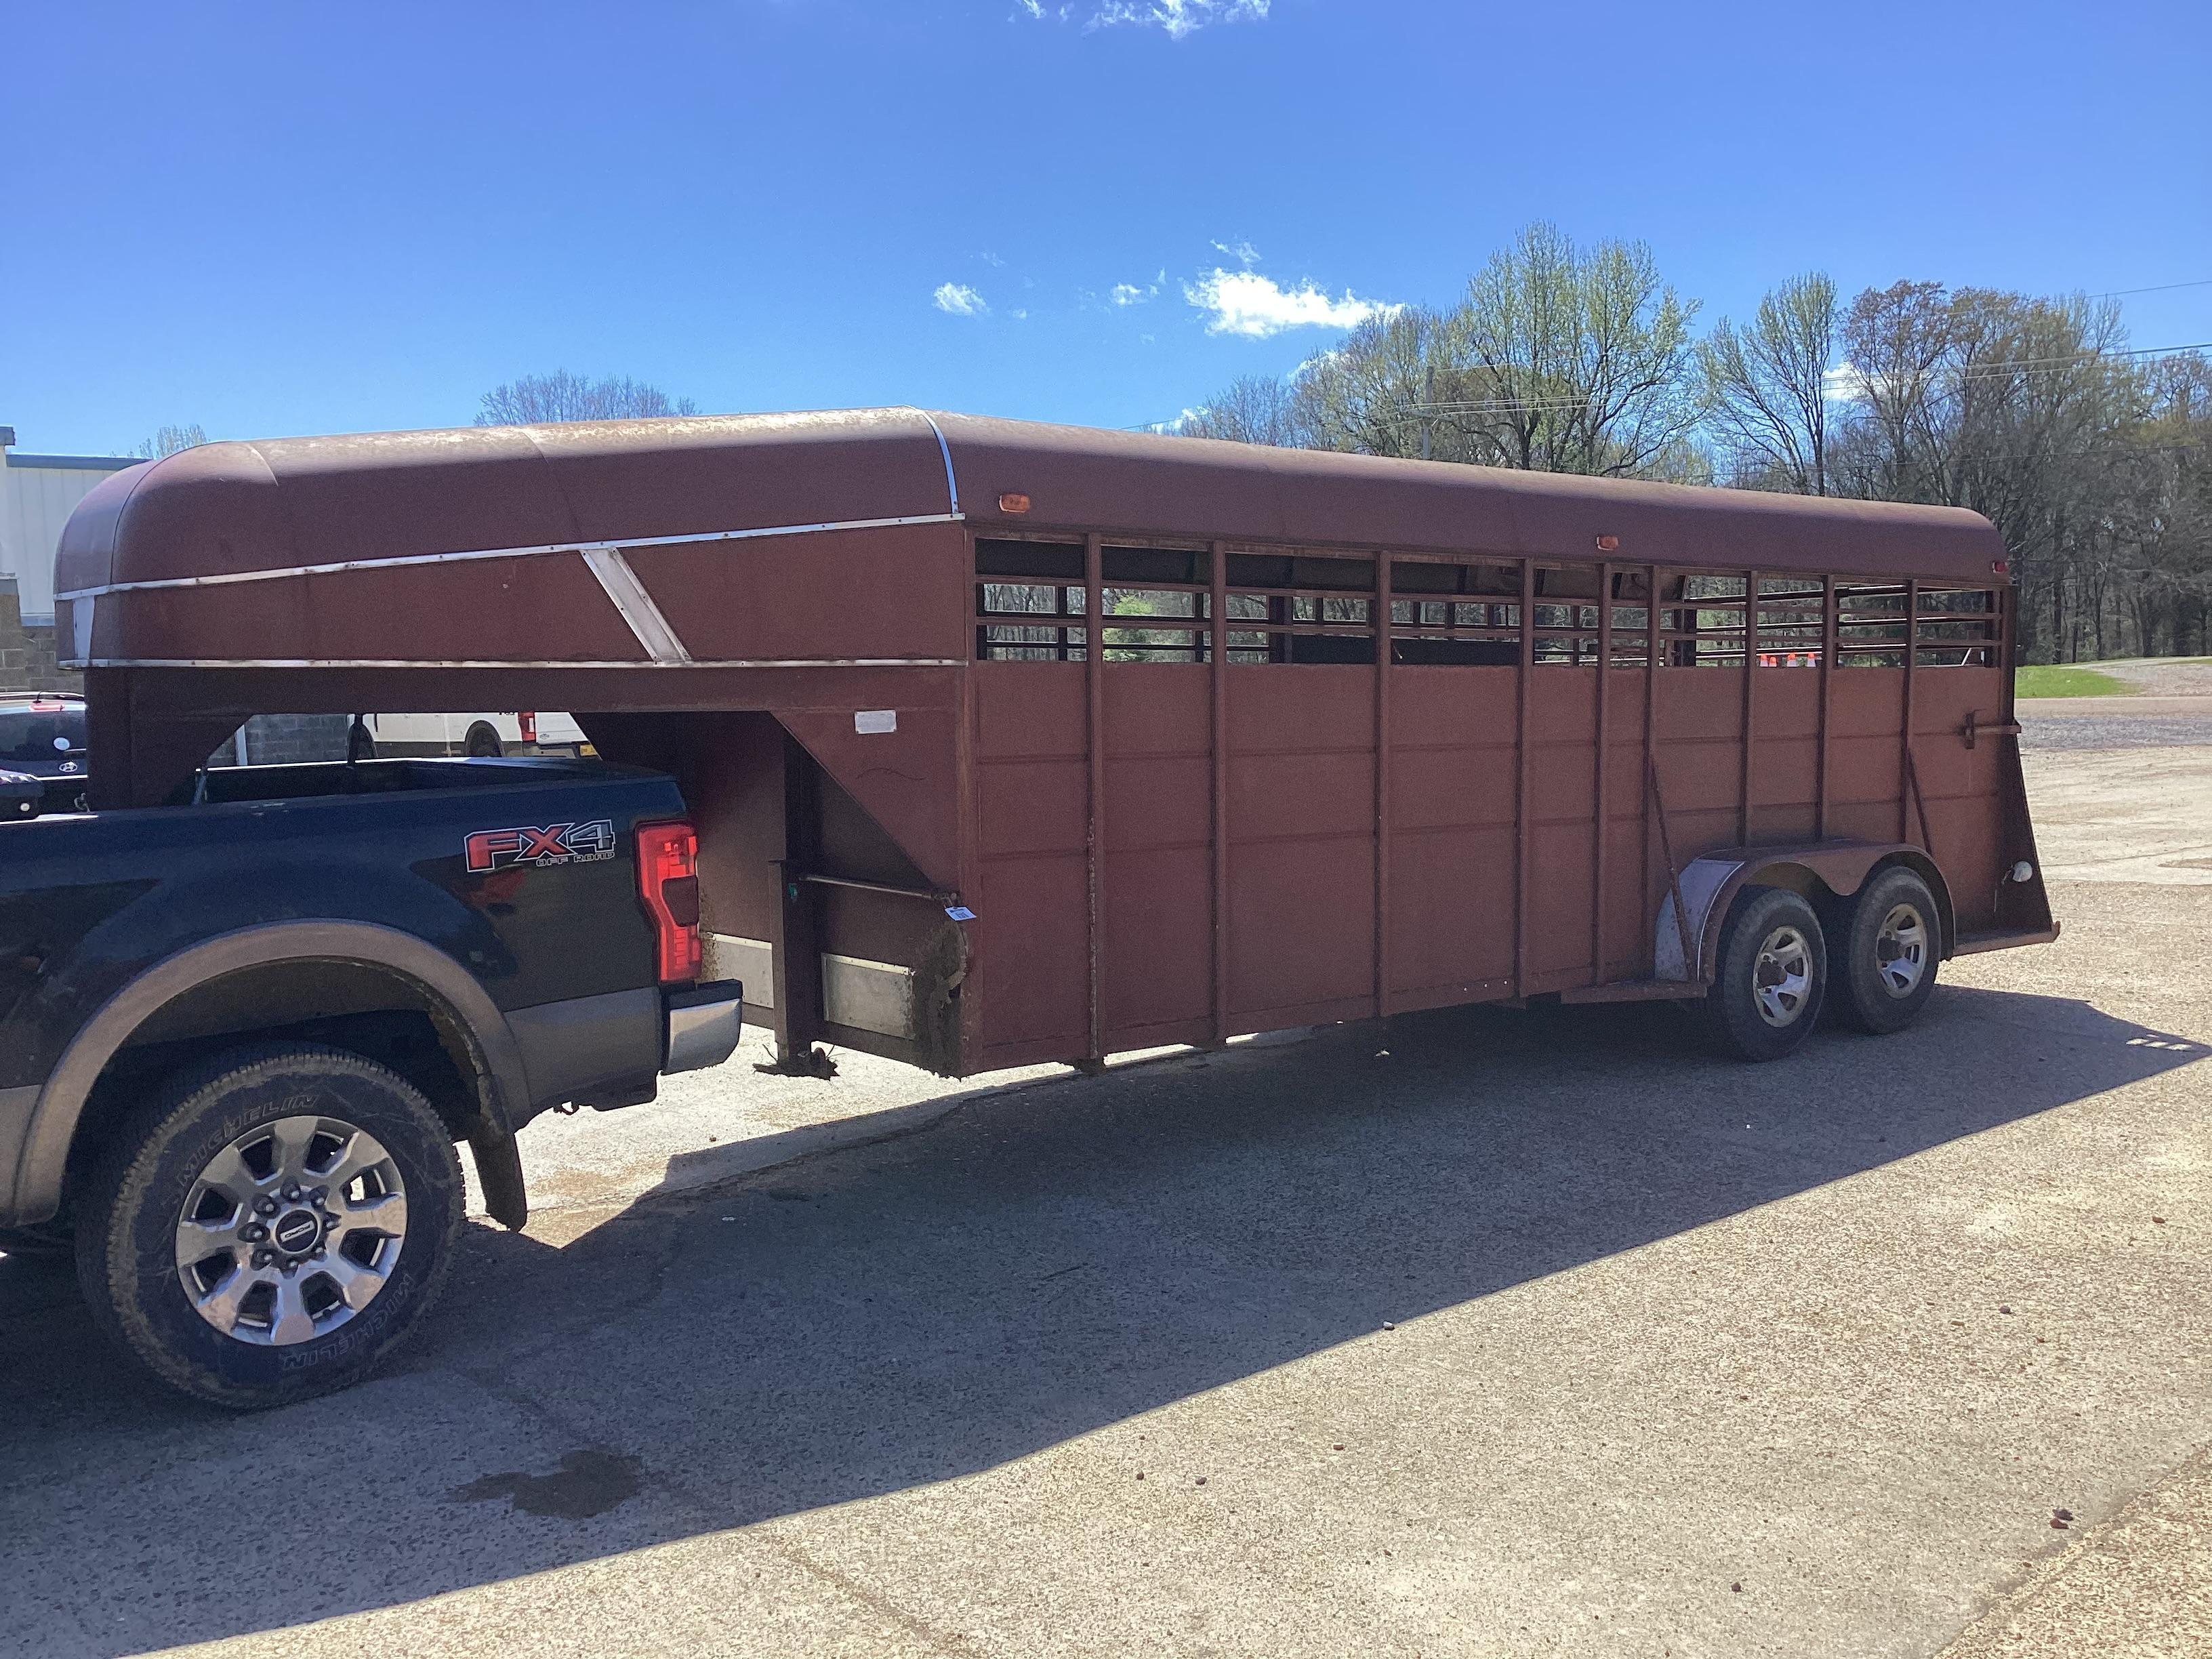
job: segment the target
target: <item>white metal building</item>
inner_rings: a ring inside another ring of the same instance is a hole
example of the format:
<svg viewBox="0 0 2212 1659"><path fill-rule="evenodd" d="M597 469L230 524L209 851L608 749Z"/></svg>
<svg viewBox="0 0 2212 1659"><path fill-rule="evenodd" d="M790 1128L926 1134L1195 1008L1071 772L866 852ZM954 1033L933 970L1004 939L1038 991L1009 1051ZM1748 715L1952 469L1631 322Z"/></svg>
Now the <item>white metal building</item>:
<svg viewBox="0 0 2212 1659"><path fill-rule="evenodd" d="M136 457L88 456L17 453L14 428L0 426L0 455L4 455L4 466L0 466L0 574L16 577L23 623L27 627L52 627L54 615L53 583L55 556L63 526L77 503L107 475L139 463Z"/></svg>

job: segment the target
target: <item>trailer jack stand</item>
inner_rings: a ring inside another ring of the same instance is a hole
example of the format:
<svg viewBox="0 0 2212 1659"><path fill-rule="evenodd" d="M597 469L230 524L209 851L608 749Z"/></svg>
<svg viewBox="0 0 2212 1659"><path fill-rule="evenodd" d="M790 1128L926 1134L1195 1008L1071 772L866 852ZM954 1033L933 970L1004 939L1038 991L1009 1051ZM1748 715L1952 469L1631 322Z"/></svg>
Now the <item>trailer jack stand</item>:
<svg viewBox="0 0 2212 1659"><path fill-rule="evenodd" d="M824 1080L834 1079L839 1073L834 1060L819 1046L810 1045L805 1054L793 1059L781 1055L773 1062L755 1064L756 1073L790 1077L809 1077Z"/></svg>

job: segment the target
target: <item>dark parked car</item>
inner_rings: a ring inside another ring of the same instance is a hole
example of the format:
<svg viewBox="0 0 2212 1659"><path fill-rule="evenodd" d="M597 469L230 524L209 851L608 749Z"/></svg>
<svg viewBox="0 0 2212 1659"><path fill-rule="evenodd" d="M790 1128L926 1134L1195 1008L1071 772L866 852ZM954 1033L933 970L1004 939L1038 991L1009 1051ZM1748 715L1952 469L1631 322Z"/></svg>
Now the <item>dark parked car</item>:
<svg viewBox="0 0 2212 1659"><path fill-rule="evenodd" d="M82 697L64 694L0 694L0 769L41 781L44 812L84 811L89 775L85 703Z"/></svg>

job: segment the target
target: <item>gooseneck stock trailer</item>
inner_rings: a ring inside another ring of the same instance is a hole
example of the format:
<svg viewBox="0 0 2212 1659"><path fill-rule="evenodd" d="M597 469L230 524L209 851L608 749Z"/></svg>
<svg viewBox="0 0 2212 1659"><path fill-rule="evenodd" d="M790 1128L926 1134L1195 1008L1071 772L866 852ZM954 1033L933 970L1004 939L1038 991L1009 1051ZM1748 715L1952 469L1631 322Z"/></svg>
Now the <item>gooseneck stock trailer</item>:
<svg viewBox="0 0 2212 1659"><path fill-rule="evenodd" d="M60 550L57 620L89 688L96 807L189 800L208 753L251 714L570 709L602 755L672 773L696 820L708 976L734 978L793 1066L835 1042L951 1074L1488 1000L1698 998L1729 1046L1758 1057L1794 1047L1828 1000L1875 1030L1909 1019L1948 956L2054 937L2022 789L2011 691L2012 597L1998 533L1970 512L1583 479L882 410L396 434L210 445L115 476L77 509Z"/></svg>

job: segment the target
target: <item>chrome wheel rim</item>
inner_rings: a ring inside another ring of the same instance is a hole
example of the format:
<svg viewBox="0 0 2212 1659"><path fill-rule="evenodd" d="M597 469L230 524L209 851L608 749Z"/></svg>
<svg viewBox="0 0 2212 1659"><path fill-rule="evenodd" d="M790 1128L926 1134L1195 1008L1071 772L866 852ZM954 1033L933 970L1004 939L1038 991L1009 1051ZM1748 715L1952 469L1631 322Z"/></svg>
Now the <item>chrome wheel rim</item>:
<svg viewBox="0 0 2212 1659"><path fill-rule="evenodd" d="M1927 971L1929 931L1924 919L1916 905L1899 903L1892 907L1879 928L1875 949L1878 976L1885 991L1893 998L1904 999L1917 990Z"/></svg>
<svg viewBox="0 0 2212 1659"><path fill-rule="evenodd" d="M1813 982L1813 951L1806 935L1794 925L1784 924L1772 929L1762 943L1755 960L1753 979L1754 1000L1760 1017L1770 1027L1790 1027L1800 1018L1807 1007Z"/></svg>
<svg viewBox="0 0 2212 1659"><path fill-rule="evenodd" d="M235 1139L205 1165L186 1194L175 1230L174 1260L182 1291L203 1320L228 1338L258 1346L287 1346L313 1340L341 1327L370 1305L385 1287L404 1246L408 1216L404 1178L385 1147L366 1131L341 1119L305 1114L273 1120Z"/></svg>

